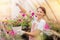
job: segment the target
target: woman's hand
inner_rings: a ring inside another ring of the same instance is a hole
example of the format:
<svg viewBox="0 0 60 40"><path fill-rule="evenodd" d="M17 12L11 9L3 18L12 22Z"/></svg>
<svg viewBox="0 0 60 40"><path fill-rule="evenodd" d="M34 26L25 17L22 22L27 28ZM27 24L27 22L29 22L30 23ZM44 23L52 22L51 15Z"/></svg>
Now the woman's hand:
<svg viewBox="0 0 60 40"><path fill-rule="evenodd" d="M20 10L24 13L26 13L26 11L20 4L16 3L16 6L18 6Z"/></svg>
<svg viewBox="0 0 60 40"><path fill-rule="evenodd" d="M32 32L25 32L25 34L26 34L33 37L38 36L36 35L40 34L40 30L36 30Z"/></svg>

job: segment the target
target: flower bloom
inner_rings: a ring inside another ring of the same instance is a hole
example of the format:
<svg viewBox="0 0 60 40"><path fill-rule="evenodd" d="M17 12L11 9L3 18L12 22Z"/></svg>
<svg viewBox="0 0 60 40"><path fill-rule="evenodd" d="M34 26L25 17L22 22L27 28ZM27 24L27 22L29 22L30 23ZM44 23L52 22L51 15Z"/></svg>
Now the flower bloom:
<svg viewBox="0 0 60 40"><path fill-rule="evenodd" d="M23 20L19 19L17 20L21 22Z"/></svg>
<svg viewBox="0 0 60 40"><path fill-rule="evenodd" d="M29 17L32 18L32 16Z"/></svg>
<svg viewBox="0 0 60 40"><path fill-rule="evenodd" d="M25 17L26 15L27 14L23 13L22 16Z"/></svg>
<svg viewBox="0 0 60 40"><path fill-rule="evenodd" d="M34 12L32 12L32 16L34 16Z"/></svg>
<svg viewBox="0 0 60 40"><path fill-rule="evenodd" d="M28 11L30 12L33 17L34 15L34 11Z"/></svg>
<svg viewBox="0 0 60 40"><path fill-rule="evenodd" d="M12 30L8 32L10 33L9 34L12 36L16 35L14 34L16 33Z"/></svg>

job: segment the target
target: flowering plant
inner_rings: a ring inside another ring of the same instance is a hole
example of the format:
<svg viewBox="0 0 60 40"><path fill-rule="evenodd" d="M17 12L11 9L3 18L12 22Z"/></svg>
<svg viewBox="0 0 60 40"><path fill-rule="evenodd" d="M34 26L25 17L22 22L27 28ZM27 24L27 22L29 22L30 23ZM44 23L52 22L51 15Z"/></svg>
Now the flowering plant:
<svg viewBox="0 0 60 40"><path fill-rule="evenodd" d="M21 26L23 27L23 29L27 27L27 30L30 25L31 27L31 22L33 18L34 14L34 12L31 12L31 14L26 14L22 12L21 11L19 15L16 19L12 20L11 19L9 20L4 21L4 24L3 24L5 27L4 26L5 30L4 29L5 33L7 33L8 36L12 36L14 37L14 35L16 35L13 30L12 27L16 27ZM3 38L6 38L4 36L3 34ZM11 38L12 38L13 37L11 37ZM15 38L13 38L13 39L14 39Z"/></svg>
<svg viewBox="0 0 60 40"><path fill-rule="evenodd" d="M34 12L31 12L31 14L25 14L27 13L20 12L20 13L15 22L13 22L13 26L29 26L33 18L34 14Z"/></svg>

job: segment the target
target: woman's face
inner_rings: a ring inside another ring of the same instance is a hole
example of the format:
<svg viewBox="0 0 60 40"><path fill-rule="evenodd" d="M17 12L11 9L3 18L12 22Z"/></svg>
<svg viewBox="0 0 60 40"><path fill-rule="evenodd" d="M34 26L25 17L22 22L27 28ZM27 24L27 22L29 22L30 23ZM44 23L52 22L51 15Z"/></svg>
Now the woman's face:
<svg viewBox="0 0 60 40"><path fill-rule="evenodd" d="M44 16L45 15L41 8L38 8L37 11L36 15L38 19L39 18L40 18Z"/></svg>

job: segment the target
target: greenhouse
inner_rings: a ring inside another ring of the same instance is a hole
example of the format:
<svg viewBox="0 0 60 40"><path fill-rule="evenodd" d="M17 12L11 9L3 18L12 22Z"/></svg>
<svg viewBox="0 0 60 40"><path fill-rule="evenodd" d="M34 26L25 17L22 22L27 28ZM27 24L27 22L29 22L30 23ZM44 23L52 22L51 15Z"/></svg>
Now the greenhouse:
<svg viewBox="0 0 60 40"><path fill-rule="evenodd" d="M0 40L60 40L60 0L0 0Z"/></svg>

